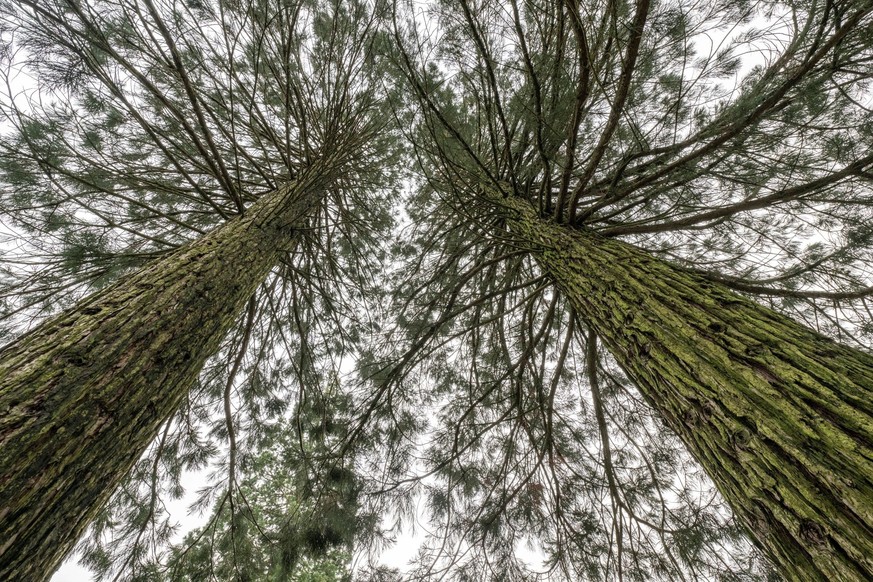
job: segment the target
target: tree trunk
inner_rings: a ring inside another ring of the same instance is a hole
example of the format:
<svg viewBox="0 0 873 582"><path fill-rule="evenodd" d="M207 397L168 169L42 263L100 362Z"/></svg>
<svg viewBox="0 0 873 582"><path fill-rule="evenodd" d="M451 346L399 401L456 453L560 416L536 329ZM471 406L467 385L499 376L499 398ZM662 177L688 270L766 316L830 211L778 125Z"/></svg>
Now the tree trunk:
<svg viewBox="0 0 873 582"><path fill-rule="evenodd" d="M533 249L540 263L585 322L601 337L617 361L704 468L753 538L790 581L873 581L873 355L840 344L723 287L668 264L629 244L574 230L540 218L528 204L518 199L501 200L510 230Z"/></svg>
<svg viewBox="0 0 873 582"><path fill-rule="evenodd" d="M40 581L50 576L128 471L154 438L160 425L174 413L202 368L247 301L275 263L282 249L294 243L294 229L321 199L321 178L314 172L254 204L244 216L228 222L193 243L176 250L116 284L81 301L77 306L47 321L0 351L0 580Z"/></svg>

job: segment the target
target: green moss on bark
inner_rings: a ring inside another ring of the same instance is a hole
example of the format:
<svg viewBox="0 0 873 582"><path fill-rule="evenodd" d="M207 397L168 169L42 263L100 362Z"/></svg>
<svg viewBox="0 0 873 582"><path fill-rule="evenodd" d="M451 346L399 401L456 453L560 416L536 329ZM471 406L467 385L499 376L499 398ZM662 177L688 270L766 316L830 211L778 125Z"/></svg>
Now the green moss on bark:
<svg viewBox="0 0 873 582"><path fill-rule="evenodd" d="M873 581L873 355L842 345L725 288L671 266L626 243L571 230L539 217L525 201L510 199L501 201L511 231L534 250L543 269L551 276L578 313L606 343L612 354L708 473L749 532L790 581L805 582L816 580Z"/></svg>
<svg viewBox="0 0 873 582"><path fill-rule="evenodd" d="M294 229L320 200L320 180L314 172L260 201L243 215L114 285L81 301L76 307L48 321L0 351L0 580L47 580L127 472L155 436L160 425L175 411L205 362L213 352L243 306L277 260L279 251L294 243Z"/></svg>

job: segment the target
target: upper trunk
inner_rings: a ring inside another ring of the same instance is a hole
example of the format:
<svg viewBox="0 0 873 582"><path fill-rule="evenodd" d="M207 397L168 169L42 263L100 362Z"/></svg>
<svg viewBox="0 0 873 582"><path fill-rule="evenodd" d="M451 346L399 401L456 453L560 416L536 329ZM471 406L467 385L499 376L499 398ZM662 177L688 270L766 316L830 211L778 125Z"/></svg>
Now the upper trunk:
<svg viewBox="0 0 873 582"><path fill-rule="evenodd" d="M86 298L73 308L45 322L0 351L0 580L43 580L48 578L134 463L157 434L158 427L171 416L243 306L277 260L279 253L293 243L295 229L321 198L321 177L312 169L305 176L253 205L248 212L106 289Z"/></svg>
<svg viewBox="0 0 873 582"><path fill-rule="evenodd" d="M873 355L840 344L723 287L668 264L631 245L562 227L539 217L528 204L515 198L502 201L510 230L533 249L540 263L582 318L601 337L619 363L705 469L742 523L789 580L873 581Z"/></svg>

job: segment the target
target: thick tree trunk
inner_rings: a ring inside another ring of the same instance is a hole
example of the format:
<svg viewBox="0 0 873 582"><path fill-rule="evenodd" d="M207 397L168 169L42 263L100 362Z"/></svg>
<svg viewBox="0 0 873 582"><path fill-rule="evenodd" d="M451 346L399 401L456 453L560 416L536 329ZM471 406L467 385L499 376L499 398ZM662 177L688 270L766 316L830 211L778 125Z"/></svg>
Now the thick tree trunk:
<svg viewBox="0 0 873 582"><path fill-rule="evenodd" d="M155 436L159 426L171 416L241 309L275 263L281 250L293 244L294 226L300 224L321 197L320 178L313 172L256 203L243 217L228 222L197 241L153 263L120 282L83 300L74 308L46 322L0 351L0 580L40 581L49 577L127 472Z"/></svg>
<svg viewBox="0 0 873 582"><path fill-rule="evenodd" d="M540 218L527 203L513 198L502 202L510 229L536 252L539 261L578 313L604 341L615 358L708 473L748 531L790 581L868 582L873 579L873 355L842 345L725 288L678 269L626 243L571 230Z"/></svg>

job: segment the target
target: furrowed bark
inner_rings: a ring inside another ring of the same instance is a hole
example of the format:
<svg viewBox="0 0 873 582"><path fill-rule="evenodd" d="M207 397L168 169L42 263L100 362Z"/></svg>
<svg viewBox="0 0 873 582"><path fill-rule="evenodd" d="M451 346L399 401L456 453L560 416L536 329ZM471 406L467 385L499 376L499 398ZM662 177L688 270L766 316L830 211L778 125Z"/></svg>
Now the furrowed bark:
<svg viewBox="0 0 873 582"><path fill-rule="evenodd" d="M804 582L823 580L847 582L873 580L873 355L842 345L721 286L678 269L629 244L562 227L539 217L530 205L518 199L499 200L509 228L521 243L529 246L577 312L603 340L621 366L704 468L751 535L789 581Z"/></svg>
<svg viewBox="0 0 873 582"><path fill-rule="evenodd" d="M258 285L262 282L282 251L294 243L295 230L321 198L322 178L312 167L303 177L254 204L244 216L228 222L193 243L183 247L112 286L89 297L0 350L0 580L38 581L47 579L76 543L83 531L154 437L160 425L175 411L201 369Z"/></svg>

